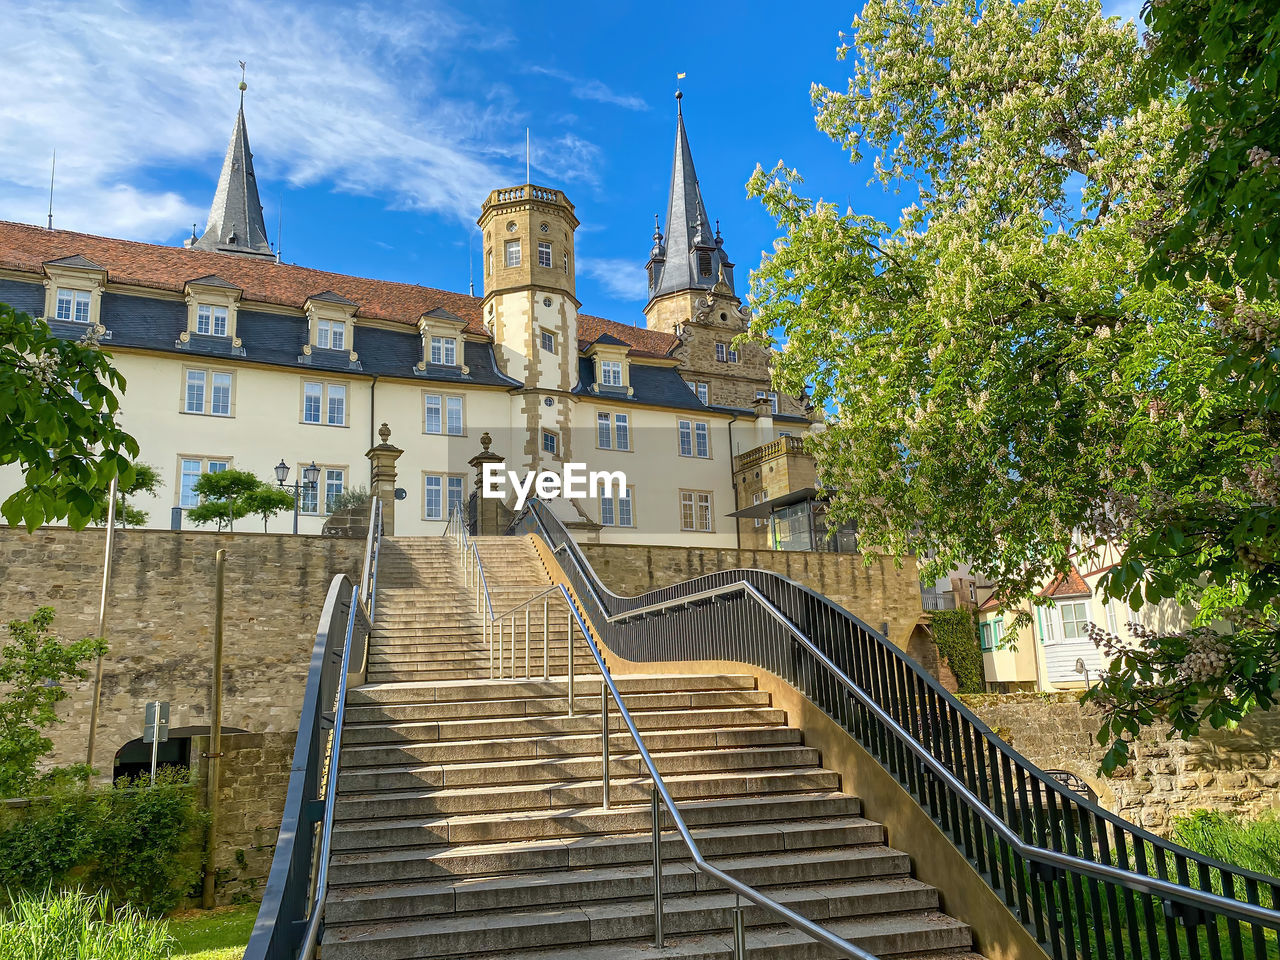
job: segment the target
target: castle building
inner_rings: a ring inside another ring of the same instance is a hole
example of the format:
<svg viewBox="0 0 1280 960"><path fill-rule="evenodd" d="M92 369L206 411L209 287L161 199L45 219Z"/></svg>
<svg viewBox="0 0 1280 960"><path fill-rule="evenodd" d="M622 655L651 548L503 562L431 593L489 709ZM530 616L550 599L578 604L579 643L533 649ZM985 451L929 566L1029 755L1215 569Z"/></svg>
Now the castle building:
<svg viewBox="0 0 1280 960"><path fill-rule="evenodd" d="M165 482L158 494L135 501L155 527L186 526L185 512L199 501L192 487L201 474L237 467L272 480L278 461L288 467L290 486L314 463L319 479L299 496L300 532L318 533L342 493L371 485L370 452L385 421L398 448L396 533L440 533L452 508L474 496L482 434L511 471L559 470L568 461L627 475L625 495L560 502L583 536L600 541L803 548L802 537L770 542L769 503L814 501L794 465L771 481L772 472L800 457L798 439L816 420L802 398L778 396L770 384L768 347L733 343L749 324L718 223L709 219L699 188L681 106L677 107L675 148L664 235L658 226L647 268L650 294L643 327L581 313L575 289L575 207L561 190L527 183L493 189L481 204L483 297L281 264L266 237L242 96L205 230L178 247L141 243L0 221L0 301L45 320L57 335L78 339L92 330L126 380L122 422ZM0 468L0 501L22 483L19 465ZM267 526L274 533L291 531L294 517L278 515Z"/></svg>

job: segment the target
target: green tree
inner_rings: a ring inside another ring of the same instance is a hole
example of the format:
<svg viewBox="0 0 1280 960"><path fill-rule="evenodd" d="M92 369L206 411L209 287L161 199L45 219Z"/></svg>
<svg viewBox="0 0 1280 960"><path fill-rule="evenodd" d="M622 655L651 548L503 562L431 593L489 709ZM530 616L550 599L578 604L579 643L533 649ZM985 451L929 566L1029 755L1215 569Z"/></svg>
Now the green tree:
<svg viewBox="0 0 1280 960"><path fill-rule="evenodd" d="M77 342L54 337L47 323L0 303L0 466L16 462L21 466L24 484L0 504L0 513L11 526L25 525L30 531L48 522L65 519L75 529L92 521L113 475L126 487L133 482L134 470L130 460L138 455L138 444L120 427L118 394L124 390L125 379L115 370L90 333Z"/></svg>
<svg viewBox="0 0 1280 960"><path fill-rule="evenodd" d="M249 471L229 469L224 471L202 474L195 482L192 489L202 500L197 506L188 511L188 518L197 525L215 523L218 529L234 530L234 520L248 515L252 511L247 498L262 486L261 481Z"/></svg>
<svg viewBox="0 0 1280 960"><path fill-rule="evenodd" d="M1103 17L1097 0L991 0L975 3L869 0L837 54L854 63L847 91L813 87L818 126L858 160L871 153L876 179L911 194L896 226L803 195L797 170L757 168L747 186L776 220L782 236L752 276L753 336L783 335L773 374L780 390L806 390L833 416L811 443L822 485L832 493L831 524L856 521L862 544L895 553L933 552L924 579L966 562L993 582L1010 609L1070 565L1074 536L1124 549L1103 587L1135 608L1168 599L1200 603L1202 623L1229 616L1237 632L1221 640L1204 627L1179 636L1099 637L1116 657L1094 696L1106 709L1107 769L1123 761L1138 729L1162 716L1185 736L1274 703L1280 679L1274 598L1280 585L1280 458L1275 411L1280 385L1262 405L1246 379L1223 372L1239 344L1234 317L1275 313L1275 304L1251 302L1215 281L1135 283L1157 228L1177 216L1186 177L1171 146L1188 115L1175 98L1140 98L1143 57L1133 27Z"/></svg>
<svg viewBox="0 0 1280 960"><path fill-rule="evenodd" d="M1186 0L1164 2L1148 2L1143 11L1148 27L1147 94L1159 99L1175 88L1184 96L1188 122L1174 141L1174 161L1188 170L1182 193L1183 209L1159 233L1149 270L1159 278L1181 283L1184 276L1209 277L1226 286L1238 283L1249 297L1273 298L1280 294L1280 244L1275 243L1280 227L1280 62L1280 7L1271 0Z"/></svg>
<svg viewBox="0 0 1280 960"><path fill-rule="evenodd" d="M134 465L134 477L127 487L121 487L117 490L116 521L120 526L143 527L149 518L149 514L129 503L129 498L142 494L154 495L163 484L158 471L152 465L137 461ZM98 514L95 518L95 523L101 525L106 523L108 491L103 489L99 498Z"/></svg>
<svg viewBox="0 0 1280 960"><path fill-rule="evenodd" d="M41 606L30 619L9 621L8 640L0 650L0 689L5 691L0 698L0 797L26 796L37 786L47 786L71 779L84 780L90 771L83 764L37 773L37 764L52 750L52 742L43 732L59 720L54 707L69 696L62 683L68 680L85 680L89 673L82 665L106 651L105 642L96 637L67 643L51 631L55 610Z"/></svg>
<svg viewBox="0 0 1280 960"><path fill-rule="evenodd" d="M258 486L244 495L243 502L247 509L247 513L260 515L263 519L264 532L266 532L269 519L279 513L294 509L294 495L278 486L259 481Z"/></svg>

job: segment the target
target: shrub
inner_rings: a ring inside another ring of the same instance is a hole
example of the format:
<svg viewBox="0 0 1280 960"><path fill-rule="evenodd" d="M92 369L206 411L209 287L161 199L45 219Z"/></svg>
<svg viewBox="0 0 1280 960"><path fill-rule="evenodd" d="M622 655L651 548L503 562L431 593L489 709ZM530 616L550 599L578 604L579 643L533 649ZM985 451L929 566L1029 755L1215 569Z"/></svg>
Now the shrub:
<svg viewBox="0 0 1280 960"><path fill-rule="evenodd" d="M112 904L129 904L150 915L170 910L200 876L207 815L198 808L194 790L185 774L162 772L153 788L138 781L90 791L67 791L34 800L28 808L6 812L0 820L0 884L11 896L82 883L105 892Z"/></svg>
<svg viewBox="0 0 1280 960"><path fill-rule="evenodd" d="M984 676L981 650L979 646L976 621L972 613L964 608L934 612L931 627L934 642L947 661L956 678L959 692L963 694L980 693L984 691Z"/></svg>
<svg viewBox="0 0 1280 960"><path fill-rule="evenodd" d="M363 506L369 503L372 494L362 486L356 488L348 489L334 497L329 507L331 514L342 510Z"/></svg>
<svg viewBox="0 0 1280 960"><path fill-rule="evenodd" d="M173 942L166 921L149 919L128 906L112 911L105 893L92 894L78 890L46 891L41 894L16 898L0 914L0 956L8 960L164 960L170 956Z"/></svg>

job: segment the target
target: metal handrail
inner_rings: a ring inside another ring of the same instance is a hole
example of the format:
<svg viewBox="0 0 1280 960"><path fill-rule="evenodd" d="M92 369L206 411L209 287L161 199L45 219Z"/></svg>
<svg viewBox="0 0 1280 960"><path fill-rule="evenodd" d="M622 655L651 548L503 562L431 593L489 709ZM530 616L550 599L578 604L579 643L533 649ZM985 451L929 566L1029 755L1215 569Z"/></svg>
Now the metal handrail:
<svg viewBox="0 0 1280 960"><path fill-rule="evenodd" d="M1102 823L1111 823L1121 867L1073 855L1076 842L1070 822L1037 826L1038 838L1059 840L1057 831L1061 826L1069 852L1026 840L920 740L923 736L957 762L966 762L971 781L975 770L986 770L987 758L980 756L975 768L976 744L961 741L968 734L936 725L945 718L925 694L934 694L939 702L951 699L922 670L895 648L891 648L901 675L905 674L904 663L915 671L914 681L919 684L921 702L917 708L915 688L894 687L883 678L875 679L874 668L896 662L884 656L853 662L899 710L910 700L910 709L923 711L917 718L923 729L919 736L906 729L863 685L859 685L784 612L739 570L740 579L712 588L680 592L701 582L721 578L713 575L655 593L679 593L661 601L634 605L605 589L562 525L560 537L553 536L543 521L541 504L531 502L524 513L512 523L513 530L530 517L537 531L556 553L564 552L578 575L575 585L591 596L607 624L620 626L702 605L730 594L744 593L789 635L883 730L877 733L868 723L860 724L864 735L876 741L869 745L872 755L905 785L923 791L918 800L922 803L931 789L922 771L914 772L886 744L885 735L910 753L983 827L961 820L954 806L948 811L945 797L939 802L937 793L929 793L933 817L951 828L953 841L959 850L961 832L970 860L976 845L980 870L987 872L986 860L990 860L989 880L994 886L997 879L996 852L990 838L984 853L980 829L990 830L1007 848L1035 869L1048 868L1049 874L1039 880L1051 888L1061 885L1062 908L1067 909L1067 880L1053 881L1054 871L1073 874L1077 907L1082 896L1081 877L1087 882L1113 883L1122 889L1164 899L1167 926L1178 916L1189 925L1212 922L1213 915L1226 917L1234 957L1240 955L1241 931L1230 924L1251 922L1256 956L1267 956L1261 928L1275 932L1280 926L1280 911L1261 906L1258 889L1269 886L1274 906L1280 899L1280 886L1275 879L1212 860L1171 844L1105 811L1087 799L1070 797L1057 782L1040 783L1037 769L1009 747L960 704L943 703L984 738L993 758L1003 758L1005 783L982 783L997 802L1013 803L1010 764L1014 764L1019 777L1020 804L1027 804L1023 774L1032 777L1032 796L1038 806L1041 786L1045 788L1050 812L1057 811L1053 796L1060 798L1063 816L1067 816L1069 801L1081 815L1098 820L1099 855L1110 859L1108 840L1102 833ZM765 582L777 581L823 603L817 616L850 621L887 650L893 645L839 607L798 584L777 575L751 571ZM1024 923L1030 923L1025 892L1010 890L1011 875L1022 876L1024 868L1019 865L1011 871L1004 853L1000 852L1005 898L1011 909L1019 902ZM1195 869L1201 886L1210 886L1211 871L1216 870L1225 893L1234 894L1237 881L1245 887L1249 901L1190 886L1188 865ZM1122 848L1127 842L1149 843L1159 855L1154 864L1160 875L1152 876L1146 870L1146 856L1140 846L1130 851ZM1048 895L1049 937L1057 956L1061 951L1058 924L1064 918L1053 916L1053 894ZM858 726L847 710L829 705L821 707L855 734ZM614 614L602 600L597 585L626 608ZM1179 883L1167 879L1165 857L1174 857ZM1150 945L1156 940L1150 908L1146 907L1146 935ZM1045 942L1039 903L1033 900L1037 935ZM1113 934L1117 933L1115 894L1103 887L1111 902ZM1064 932L1068 956L1076 956L1069 924ZM1082 944L1088 956L1088 936L1100 937L1098 930L1081 931ZM1084 829L1080 841L1082 851L1093 842ZM1129 929L1130 942L1137 956L1137 933ZM1129 924L1136 923L1133 902L1129 901ZM1095 913L1098 909L1098 889L1091 888ZM1128 854L1132 851L1137 870L1128 869ZM1166 935L1172 940L1172 926L1166 927Z"/></svg>
<svg viewBox="0 0 1280 960"><path fill-rule="evenodd" d="M760 891L712 865L703 855L645 744L597 645L566 587L559 583L554 589L561 592L600 670L602 682L613 699L643 761L650 774L654 790L667 809L674 825L698 870L818 941L851 960L877 960L876 956L835 935L769 897ZM654 839L655 881L655 941L661 946L661 851L660 826L655 805ZM607 723L603 725L604 756L603 761L605 792L607 796L609 778L607 752L608 730ZM601 712L607 715L607 703L602 695Z"/></svg>
<svg viewBox="0 0 1280 960"><path fill-rule="evenodd" d="M348 677L351 672L363 677L364 664L357 671L352 664L357 630L367 639L375 608L379 549L381 544L381 501L375 497L370 507L370 527L359 582L354 584L344 573L334 577L326 597L311 661L282 822L260 911L245 954L246 960L310 960L322 934ZM340 650L333 639L343 603L347 606ZM326 686L336 680L332 700L328 699ZM314 811L317 800L322 801L319 818ZM333 676L335 658L337 677Z"/></svg>

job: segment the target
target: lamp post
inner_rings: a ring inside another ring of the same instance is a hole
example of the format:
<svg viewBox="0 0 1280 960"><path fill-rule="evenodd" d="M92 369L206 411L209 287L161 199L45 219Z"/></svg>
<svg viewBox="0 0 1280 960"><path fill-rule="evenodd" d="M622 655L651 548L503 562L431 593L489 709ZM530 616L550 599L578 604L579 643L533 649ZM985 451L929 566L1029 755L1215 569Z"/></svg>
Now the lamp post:
<svg viewBox="0 0 1280 960"><path fill-rule="evenodd" d="M296 481L291 485L294 498L293 533L298 534L299 507L300 491L304 489L311 490L316 489L320 473L320 469L313 460L310 465L302 469L302 482ZM278 485L283 489L290 489L286 482L290 469L283 459L275 468Z"/></svg>

